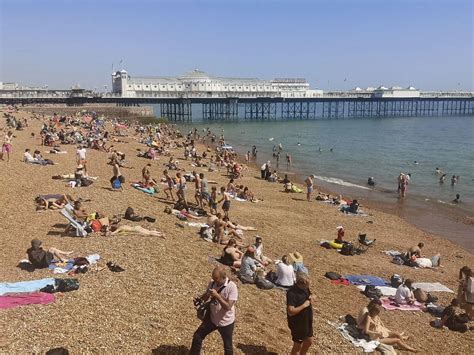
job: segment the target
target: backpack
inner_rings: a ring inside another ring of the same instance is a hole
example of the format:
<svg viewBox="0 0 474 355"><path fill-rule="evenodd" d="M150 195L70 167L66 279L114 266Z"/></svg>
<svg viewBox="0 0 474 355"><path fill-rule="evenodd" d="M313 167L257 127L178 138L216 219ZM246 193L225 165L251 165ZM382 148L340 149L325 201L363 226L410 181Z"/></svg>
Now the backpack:
<svg viewBox="0 0 474 355"><path fill-rule="evenodd" d="M79 283L78 279L55 279L56 291L59 292L67 292L77 290L79 289Z"/></svg>
<svg viewBox="0 0 474 355"><path fill-rule="evenodd" d="M349 243L345 243L342 248L340 252L341 255L350 256L356 255L355 254L355 249L353 245L354 244Z"/></svg>
<svg viewBox="0 0 474 355"><path fill-rule="evenodd" d="M395 274L391 276L390 283L392 287L397 288L403 283L403 279L400 275L396 274Z"/></svg>
<svg viewBox="0 0 474 355"><path fill-rule="evenodd" d="M112 188L115 189L120 189L122 185L119 179L115 179L112 183Z"/></svg>
<svg viewBox="0 0 474 355"><path fill-rule="evenodd" d="M368 285L365 287L365 291L364 289L363 294L369 298L373 299L374 298L381 298L383 295L381 290L376 288L374 285Z"/></svg>
<svg viewBox="0 0 474 355"><path fill-rule="evenodd" d="M258 288L266 290L274 288L274 284L268 280L263 277L261 277L257 276L255 279L255 283Z"/></svg>

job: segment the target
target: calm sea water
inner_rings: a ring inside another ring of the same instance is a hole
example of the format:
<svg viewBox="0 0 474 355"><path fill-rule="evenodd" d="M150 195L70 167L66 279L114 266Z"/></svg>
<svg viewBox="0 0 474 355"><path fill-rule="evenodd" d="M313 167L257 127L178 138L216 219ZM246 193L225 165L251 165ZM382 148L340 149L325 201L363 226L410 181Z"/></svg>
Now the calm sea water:
<svg viewBox="0 0 474 355"><path fill-rule="evenodd" d="M258 147L258 161L272 160L274 167L276 162L272 155L273 146L282 143L283 153L280 159L280 170L286 170L285 153L291 154L293 161L293 170L306 174L314 173L320 179L335 185L348 186L366 188L367 177L374 176L377 190L396 190L396 179L400 172L412 174L408 193L440 202L450 202L458 192L464 204L474 206L474 117L425 117L421 118L358 119L298 121L246 122L216 123L207 122L179 125L184 132L196 127L202 132L203 128L208 127L217 134L224 134L226 141L240 153L245 153L254 144ZM437 166L448 175L445 184L439 184L439 177L434 173ZM461 176L456 186L451 186L451 175Z"/></svg>

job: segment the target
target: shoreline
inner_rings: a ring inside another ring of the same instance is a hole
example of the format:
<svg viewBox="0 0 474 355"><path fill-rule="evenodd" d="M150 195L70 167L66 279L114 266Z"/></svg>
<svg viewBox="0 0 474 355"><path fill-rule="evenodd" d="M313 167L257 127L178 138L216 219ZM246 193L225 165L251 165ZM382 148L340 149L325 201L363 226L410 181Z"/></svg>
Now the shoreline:
<svg viewBox="0 0 474 355"><path fill-rule="evenodd" d="M318 191L332 195L352 196L351 198L358 199L362 209L366 206L373 210L378 210L400 218L423 231L452 242L470 253L474 253L474 243L473 239L474 227L474 216L468 217L469 211L459 208L457 212L452 210L455 206L445 203L445 205L418 195L410 195L405 199L400 199L395 191L379 190L371 188L363 189L356 185L352 187L341 185L318 179L315 179L314 183L317 190L313 195L313 199ZM256 160L252 159L247 163L244 157L245 153L243 147L235 146L233 140L226 140L226 144L231 145L238 156L238 161L254 168L259 175L260 165L269 160L272 164L272 170L275 169L280 177L288 173L290 180L304 186L304 181L307 175L293 166L287 171L282 168L276 168L275 157L261 158ZM215 148L216 144L203 144ZM286 167L285 160L280 166ZM178 130L181 126L177 124ZM191 125L187 122L186 126Z"/></svg>

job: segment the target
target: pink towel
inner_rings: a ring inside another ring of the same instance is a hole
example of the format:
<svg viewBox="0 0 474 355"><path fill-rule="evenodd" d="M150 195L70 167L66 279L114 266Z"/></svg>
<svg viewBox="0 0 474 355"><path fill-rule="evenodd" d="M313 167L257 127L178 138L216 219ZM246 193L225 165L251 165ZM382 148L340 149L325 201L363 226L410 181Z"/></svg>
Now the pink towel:
<svg viewBox="0 0 474 355"><path fill-rule="evenodd" d="M393 301L388 298L381 298L382 306L387 310L392 310L413 311L419 311L423 309L423 304L416 302L412 305L404 304L398 305Z"/></svg>
<svg viewBox="0 0 474 355"><path fill-rule="evenodd" d="M47 293L39 292L35 293L22 293L12 294L0 296L0 309L8 308L12 308L25 305L36 304L47 304L55 302L55 295Z"/></svg>

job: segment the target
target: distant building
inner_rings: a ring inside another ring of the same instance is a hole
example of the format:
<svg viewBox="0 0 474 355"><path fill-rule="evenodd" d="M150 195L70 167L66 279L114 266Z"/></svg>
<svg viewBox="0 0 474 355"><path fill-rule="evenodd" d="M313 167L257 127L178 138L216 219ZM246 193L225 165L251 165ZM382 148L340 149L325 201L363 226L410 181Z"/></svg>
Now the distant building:
<svg viewBox="0 0 474 355"><path fill-rule="evenodd" d="M318 97L323 95L323 90L311 90L305 79L297 78L280 78L272 80L262 80L255 78L234 78L212 77L201 71L196 69L178 77L131 77L125 70L117 71L112 74L112 90L114 94L118 94L123 97L174 98L178 97L189 98L223 98L227 97L231 98L256 97L278 97L295 98Z"/></svg>
<svg viewBox="0 0 474 355"><path fill-rule="evenodd" d="M374 90L372 96L376 98L416 98L420 97L420 91L417 89L411 86L407 88L401 88L403 87L394 86L389 88L383 87L385 86L381 86Z"/></svg>

